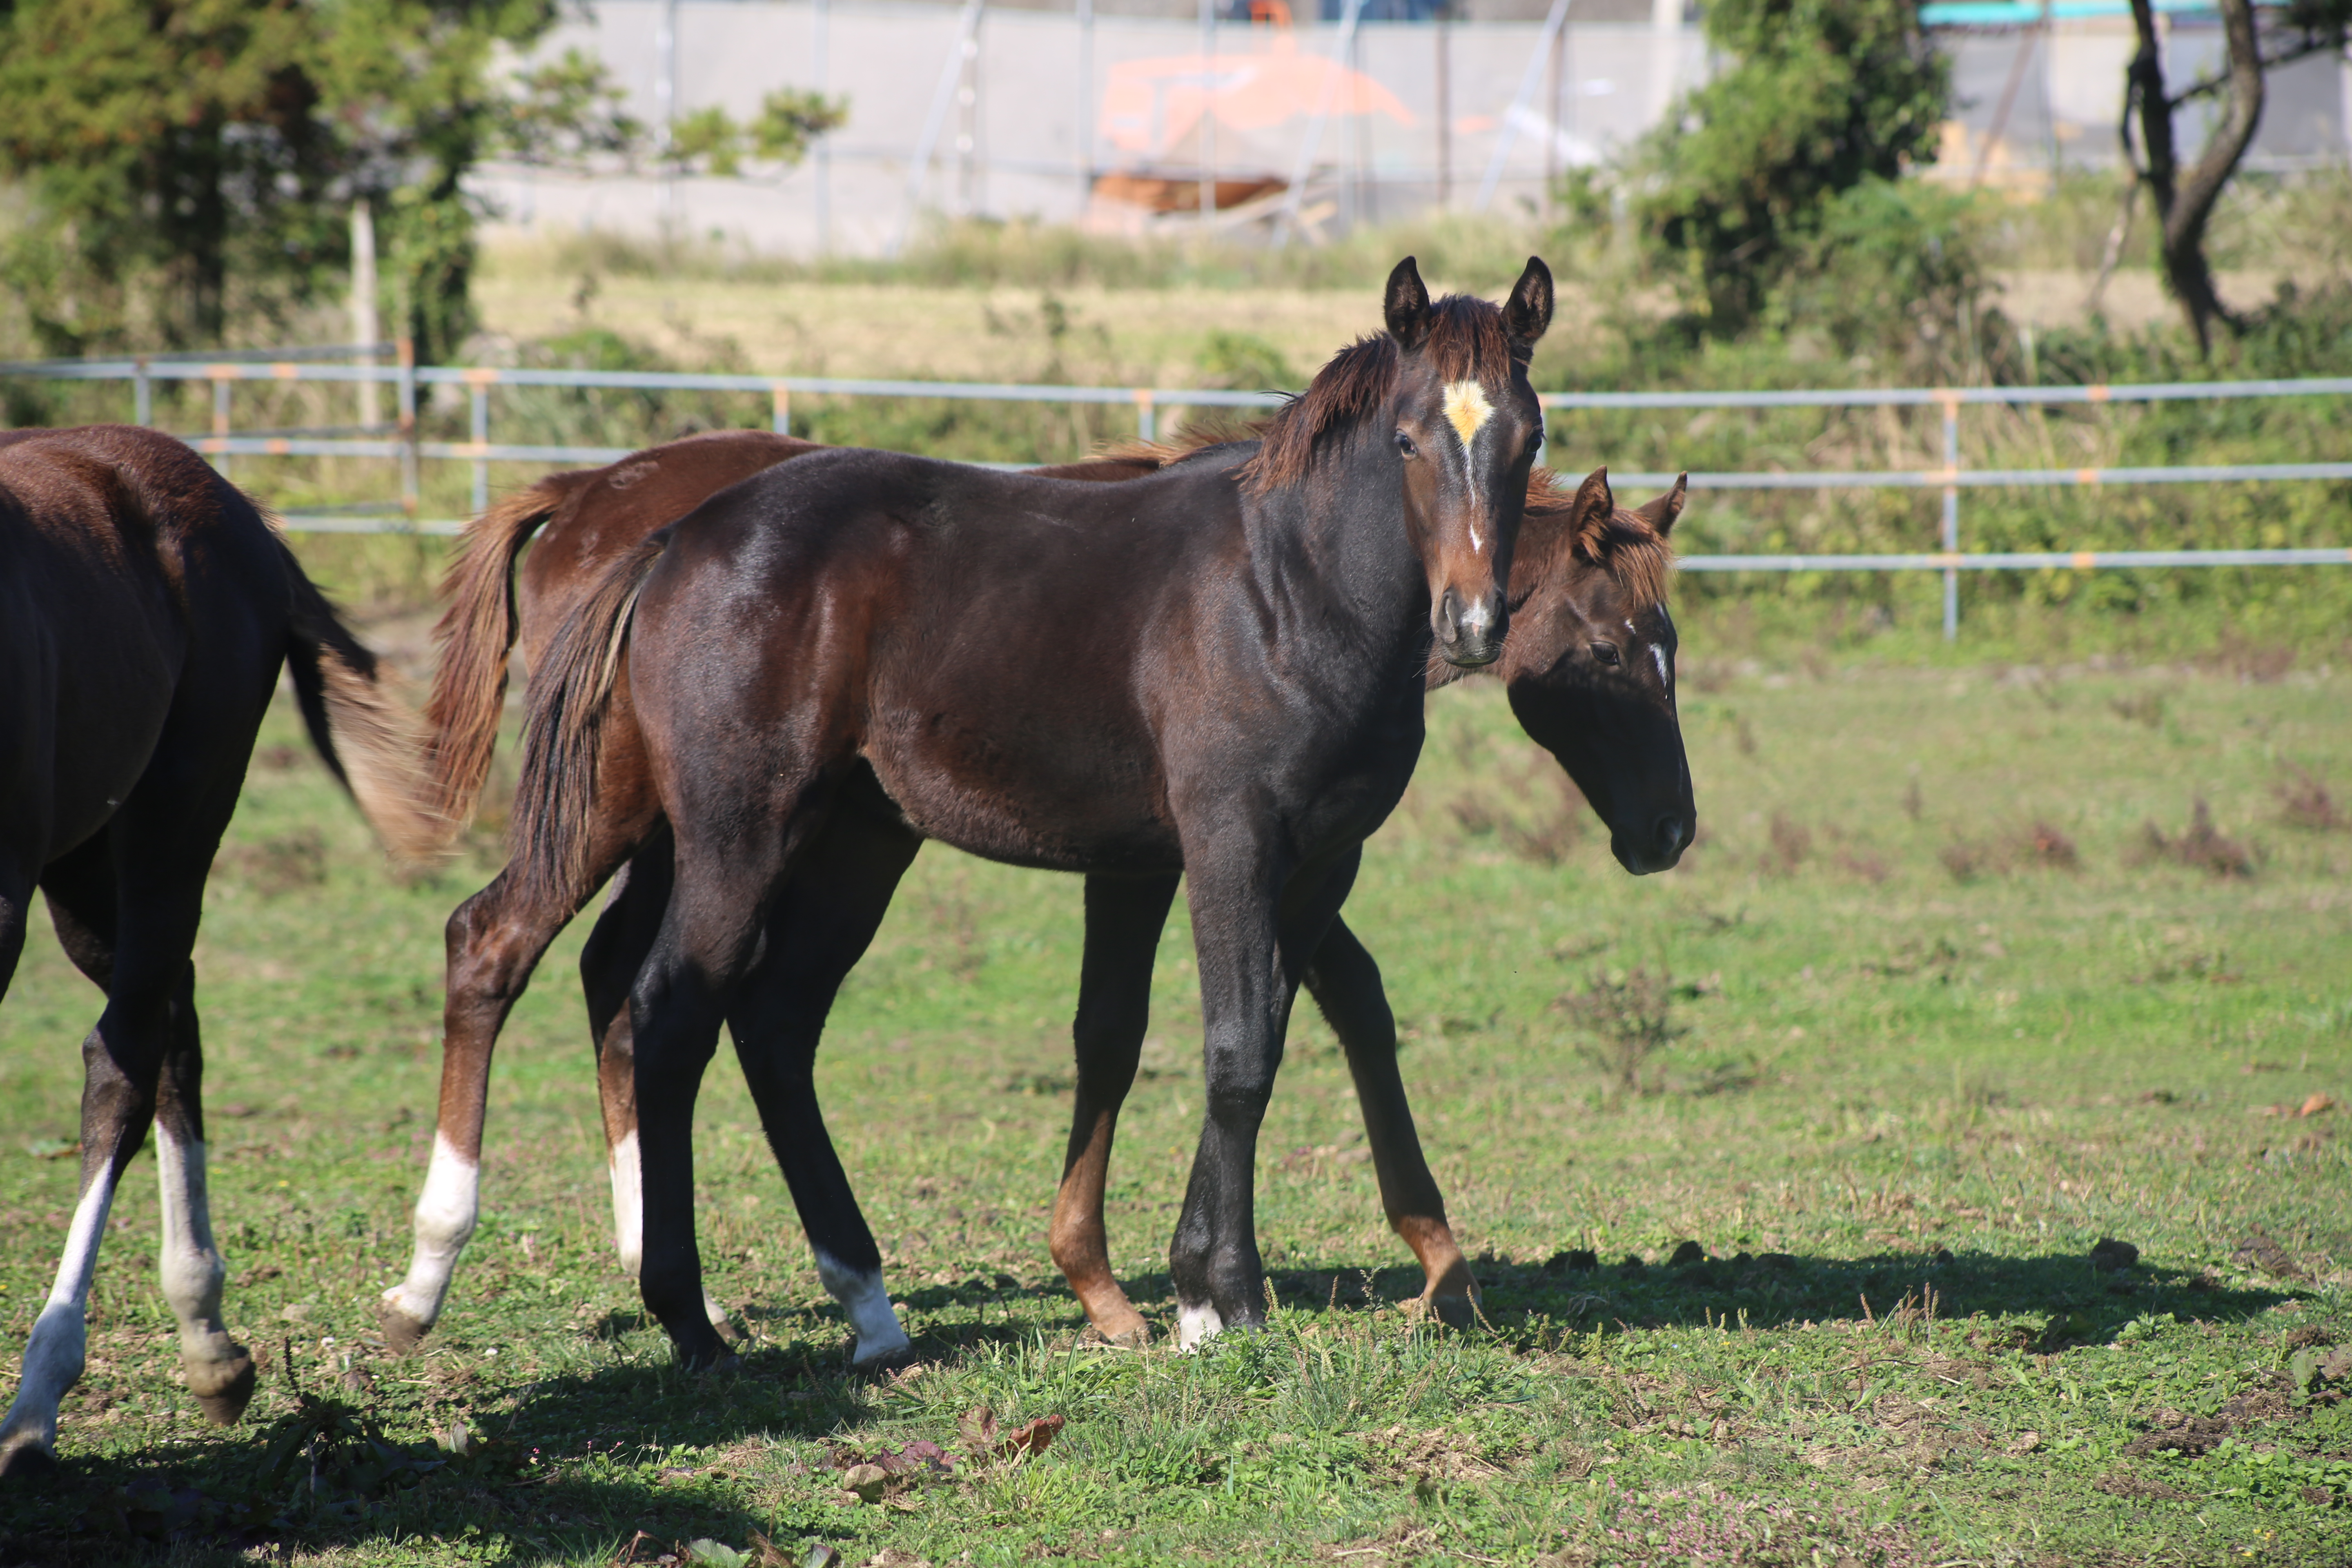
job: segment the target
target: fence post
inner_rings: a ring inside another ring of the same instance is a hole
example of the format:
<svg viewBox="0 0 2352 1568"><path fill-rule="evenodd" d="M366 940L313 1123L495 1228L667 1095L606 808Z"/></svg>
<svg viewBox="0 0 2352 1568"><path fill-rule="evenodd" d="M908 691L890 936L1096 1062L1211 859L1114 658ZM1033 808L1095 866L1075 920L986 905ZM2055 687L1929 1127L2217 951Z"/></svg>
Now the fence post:
<svg viewBox="0 0 2352 1568"><path fill-rule="evenodd" d="M778 382L772 386L772 430L780 437L791 435L790 392L785 383Z"/></svg>
<svg viewBox="0 0 2352 1568"><path fill-rule="evenodd" d="M148 371L149 361L144 355L135 358L133 381L134 399L134 423L142 426L152 426L152 385Z"/></svg>
<svg viewBox="0 0 2352 1568"><path fill-rule="evenodd" d="M212 419L212 434L215 438L226 439L231 433L231 408L232 383L227 377L215 374L212 379L213 404ZM215 466L225 479L231 476L231 459L229 454L224 450L215 454Z"/></svg>
<svg viewBox="0 0 2352 1568"><path fill-rule="evenodd" d="M404 335L396 340L398 368L397 388L400 455L401 504L408 527L412 531L419 515L420 462L415 353L413 338Z"/></svg>
<svg viewBox="0 0 2352 1568"><path fill-rule="evenodd" d="M1137 409L1137 425L1139 439L1146 443L1156 442L1156 415L1154 392L1148 388L1137 388L1132 392Z"/></svg>
<svg viewBox="0 0 2352 1568"><path fill-rule="evenodd" d="M1942 496L1941 546L1946 554L1958 553L1958 399L1948 392L1941 398L1945 484ZM1944 573L1943 635L1947 642L1956 641L1958 616L1958 573L1956 566L1947 564Z"/></svg>
<svg viewBox="0 0 2352 1568"><path fill-rule="evenodd" d="M477 448L486 448L488 442L488 408L487 385L478 380L470 384L470 437ZM488 503L488 463L485 457L477 456L472 467L472 510L477 515L487 510Z"/></svg>

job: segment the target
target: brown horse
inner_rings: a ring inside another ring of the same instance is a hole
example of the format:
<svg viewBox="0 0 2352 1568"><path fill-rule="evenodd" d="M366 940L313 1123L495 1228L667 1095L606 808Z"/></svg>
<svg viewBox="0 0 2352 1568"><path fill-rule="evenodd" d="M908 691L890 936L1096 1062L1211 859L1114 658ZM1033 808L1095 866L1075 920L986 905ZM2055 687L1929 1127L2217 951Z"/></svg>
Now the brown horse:
<svg viewBox="0 0 2352 1568"><path fill-rule="evenodd" d="M870 452L826 452L778 467L722 492L620 564L560 630L534 687L509 868L528 901L569 914L635 846L606 842L597 765L616 678L625 667L656 805L672 839L673 890L630 999L644 1223L640 1290L690 1365L717 1356L694 1240L690 1121L698 1079L726 1016L773 1140L790 1140L796 1043L860 950L923 837L1019 865L1187 884L1203 993L1208 1116L1171 1256L1184 1343L1264 1314L1250 1163L1293 994L1351 882L1360 846L1401 795L1422 735L1421 673L1432 652L1473 668L1499 654L1508 573L1541 422L1524 364L1550 312L1549 276L1533 260L1503 309L1459 297L1432 306L1409 260L1389 280L1386 333L1343 353L1274 421L1258 448L1113 486L1074 485ZM805 898L832 981L818 987L742 984L762 962L802 962L768 940L777 912Z"/></svg>
<svg viewBox="0 0 2352 1568"><path fill-rule="evenodd" d="M177 1320L188 1387L214 1421L236 1421L254 1390L254 1364L221 1322L224 1265L209 1225L192 953L207 874L238 796L257 730L285 667L315 744L394 852L422 857L443 841L406 718L380 688L374 658L352 637L253 504L181 442L143 428L101 426L0 435L0 994L21 956L28 902L38 886L69 959L107 994L104 1011L84 1046L80 1189L56 1282L27 1342L22 1382L0 1431L0 1475L53 1466L58 1402L83 1370L86 1302L111 1202L125 1169L154 1124L162 1193L161 1284Z"/></svg>
<svg viewBox="0 0 2352 1568"><path fill-rule="evenodd" d="M1513 598L1513 629L1498 669L1529 732L1545 740L1611 822L1661 799L1678 802L1687 824L1689 784L1672 721L1672 629L1661 602L1667 558L1662 542L1682 507L1682 487L1636 513L1615 509L1599 475L1571 501L1540 470L1532 477ZM468 813L488 760L509 649L519 637L533 656L592 585L593 574L684 506L780 458L814 448L759 432L699 436L635 455L606 469L552 476L482 515L452 568L433 712L459 739L440 744L446 803ZM1052 1247L1100 1331L1126 1338L1141 1327L1108 1271L1100 1205L1112 1129L1142 1035L1150 957L1173 885L1125 919L1118 879L1088 879L1088 946L1079 1017L1080 1092ZM1426 1303L1449 1318L1464 1317L1475 1286L1444 1221L1443 1202L1422 1158L1394 1064L1394 1031L1372 959L1337 919L1306 980L1349 1053L1391 1223L1411 1242L1427 1270ZM406 1280L384 1298L385 1326L404 1347L431 1327L476 1210L478 1141L492 1035L469 1029L467 975L488 967L453 960L440 1154L417 1219L417 1247ZM656 841L627 868L582 961L599 1058L624 1260L634 1268L638 1218L625 993L667 899L667 845ZM879 1282L878 1259L811 1101L798 1138L779 1141L813 1242L828 1260L866 1260L844 1281L866 1361L905 1344ZM1178 450L1129 448L1111 459L1041 471L1070 478L1130 478L1183 456ZM496 882L469 906L467 930L497 935L512 930L501 910L508 885ZM642 748L634 726L614 721L605 735L604 770L634 772ZM1650 654L1602 665L1634 618L1651 628ZM535 531L541 539L517 581L513 563ZM529 967L498 964L518 988ZM1433 687L1455 673L1435 664ZM467 950L488 958L503 942Z"/></svg>

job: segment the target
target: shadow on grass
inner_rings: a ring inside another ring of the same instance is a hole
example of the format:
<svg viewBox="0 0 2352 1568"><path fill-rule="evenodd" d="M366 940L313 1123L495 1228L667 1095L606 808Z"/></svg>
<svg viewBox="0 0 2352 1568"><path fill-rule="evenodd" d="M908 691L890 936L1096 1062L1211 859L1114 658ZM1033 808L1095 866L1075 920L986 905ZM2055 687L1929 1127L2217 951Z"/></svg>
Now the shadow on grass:
<svg viewBox="0 0 2352 1568"><path fill-rule="evenodd" d="M746 1303L736 1316L763 1333L733 1371L693 1375L663 1359L628 1358L543 1378L513 1392L513 1410L475 1415L461 1455L430 1439L369 1437L372 1411L327 1401L211 1439L95 1454L68 1441L63 1471L41 1485L0 1489L0 1564L246 1562L255 1548L299 1551L391 1544L422 1535L459 1545L471 1536L513 1561L608 1560L641 1529L659 1548L705 1536L740 1546L759 1531L785 1546L814 1536L851 1544L860 1516L834 1505L823 1476L782 1472L751 1507L732 1445L854 1433L880 1415L879 1380L846 1370L824 1309ZM2290 1297L2291 1288L2226 1289L2187 1271L2138 1265L2103 1271L2084 1257L1972 1253L1835 1258L1786 1255L1690 1259L1681 1266L1598 1265L1567 1254L1546 1266L1480 1259L1486 1316L1506 1344L1562 1326L1601 1331L1740 1322L1764 1331L1805 1321L1881 1321L1932 1304L1937 1318L1996 1317L2016 1349L2047 1352L2107 1340L2145 1313L2219 1321L2244 1320ZM988 1346L1069 1345L1083 1319L1058 1282L1023 1282L1000 1275L908 1289L920 1360L954 1360ZM1276 1269L1270 1278L1277 1300L1294 1310L1360 1311L1412 1299L1422 1286L1416 1269ZM1127 1281L1130 1297L1149 1312L1168 1303L1171 1280L1154 1273ZM446 1441L452 1405L386 1416L411 1432L420 1418ZM614 1342L645 1328L637 1314L614 1312L591 1336ZM477 1409L508 1402L504 1391L485 1390Z"/></svg>
<svg viewBox="0 0 2352 1568"><path fill-rule="evenodd" d="M867 1424L876 1415L877 1379L847 1372L836 1353L800 1343L754 1348L730 1371L691 1374L668 1363L627 1363L538 1380L517 1391L512 1412L425 1415L432 1437L392 1436L374 1427L371 1410L335 1400L306 1399L298 1411L193 1443L162 1442L112 1454L79 1448L68 1432L60 1470L37 1483L0 1483L0 1564L92 1565L169 1560L177 1568L255 1562L255 1552L299 1553L430 1536L463 1548L468 1538L509 1562L611 1561L639 1530L648 1537L647 1559L701 1536L742 1548L759 1531L785 1548L813 1536L848 1541L858 1522L818 1477L772 1490L763 1507L745 1507L743 1477L725 1453L743 1439L812 1438ZM418 1412L406 1411L397 1426L410 1433ZM449 1426L464 1427L453 1448Z"/></svg>
<svg viewBox="0 0 2352 1568"><path fill-rule="evenodd" d="M1765 1330L1804 1321L1880 1321L1905 1310L1948 1320L1976 1316L2044 1319L2040 1331L2011 1323L2020 1347L2049 1352L2072 1344L2110 1342L2123 1326L2144 1315L2170 1313L2183 1321L2236 1321L2264 1311L2292 1295L2290 1287L2228 1289L2201 1273L2148 1266L2103 1268L2081 1254L2018 1256L1940 1250L1935 1255L1883 1253L1850 1259L1777 1254L1696 1258L1676 1265L1593 1264L1567 1254L1539 1267L1482 1259L1476 1265L1488 1321L1506 1331L1544 1320L1591 1328L1743 1324ZM1418 1274L1394 1269L1398 1295L1411 1295L1420 1285ZM1376 1276L1376 1289L1391 1289L1387 1279Z"/></svg>

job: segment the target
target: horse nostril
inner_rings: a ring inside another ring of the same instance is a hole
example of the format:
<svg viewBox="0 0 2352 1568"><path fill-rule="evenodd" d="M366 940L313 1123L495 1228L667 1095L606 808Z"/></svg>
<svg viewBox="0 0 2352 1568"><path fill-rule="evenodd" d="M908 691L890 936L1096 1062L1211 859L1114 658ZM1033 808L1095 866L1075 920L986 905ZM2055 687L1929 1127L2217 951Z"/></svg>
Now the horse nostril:
<svg viewBox="0 0 2352 1568"><path fill-rule="evenodd" d="M1670 853L1680 847L1684 841L1685 829L1682 820L1676 816L1669 814L1659 818L1654 828L1655 840L1664 850Z"/></svg>

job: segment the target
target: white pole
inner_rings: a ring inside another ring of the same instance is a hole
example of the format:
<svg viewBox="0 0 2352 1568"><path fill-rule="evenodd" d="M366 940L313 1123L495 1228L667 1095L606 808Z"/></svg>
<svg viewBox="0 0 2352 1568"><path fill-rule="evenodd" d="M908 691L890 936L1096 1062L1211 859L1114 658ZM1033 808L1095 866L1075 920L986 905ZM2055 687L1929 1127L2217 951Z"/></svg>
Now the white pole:
<svg viewBox="0 0 2352 1568"><path fill-rule="evenodd" d="M816 249L821 256L830 251L830 138L822 135L816 139L814 181ZM813 73L815 91L822 97L829 83L829 18L830 0L814 0L814 16Z"/></svg>
<svg viewBox="0 0 2352 1568"><path fill-rule="evenodd" d="M1090 208L1095 159L1095 106L1093 88L1094 27L1095 16L1092 0L1076 0L1078 29L1078 145L1079 213L1082 218Z"/></svg>
<svg viewBox="0 0 2352 1568"><path fill-rule="evenodd" d="M677 102L677 0L663 0L657 15L656 44L656 95L658 145L666 164L670 158ZM664 221L667 238L677 227L678 194L675 164L668 165L664 184Z"/></svg>
<svg viewBox="0 0 2352 1568"><path fill-rule="evenodd" d="M1316 109L1302 143L1299 158L1286 197L1274 243L1276 250L1286 247L1291 233L1297 226L1304 189L1316 156L1359 22L1362 0L1347 0L1340 30ZM1556 0L1556 4L1564 5L1567 0Z"/></svg>
<svg viewBox="0 0 2352 1568"><path fill-rule="evenodd" d="M1215 64L1215 0L1199 0L1198 13L1200 36L1202 110L1200 123L1200 169L1196 208L1204 229L1211 226L1216 210L1215 176L1215 113L1214 110Z"/></svg>
<svg viewBox="0 0 2352 1568"><path fill-rule="evenodd" d="M1526 116L1539 85L1554 38L1563 26L1570 0L1553 0L1542 29L1509 110L1506 115L1473 210L1483 212L1488 208L1514 143L1519 121ZM1660 8L1673 0L1656 0Z"/></svg>
<svg viewBox="0 0 2352 1568"><path fill-rule="evenodd" d="M373 371L377 362L372 348L382 340L377 300L377 258L371 201L362 197L353 204L351 217L352 284L350 303L353 342L364 349L356 361L361 368ZM358 424L373 427L379 422L378 386L373 379L356 383Z"/></svg>
<svg viewBox="0 0 2352 1568"><path fill-rule="evenodd" d="M909 168L906 202L898 229L885 254L894 259L900 254L917 219L928 181L929 171L950 106L955 98L966 63L966 47L974 37L984 0L966 0L961 12L957 37L948 51L934 92L933 99Z"/></svg>

